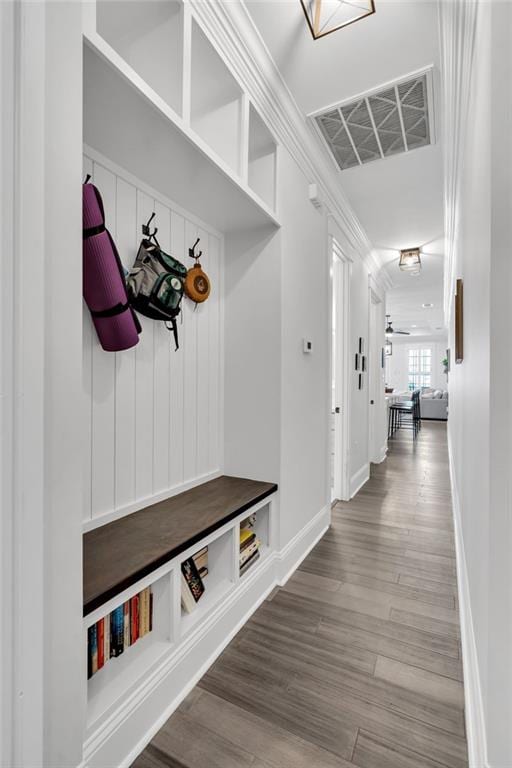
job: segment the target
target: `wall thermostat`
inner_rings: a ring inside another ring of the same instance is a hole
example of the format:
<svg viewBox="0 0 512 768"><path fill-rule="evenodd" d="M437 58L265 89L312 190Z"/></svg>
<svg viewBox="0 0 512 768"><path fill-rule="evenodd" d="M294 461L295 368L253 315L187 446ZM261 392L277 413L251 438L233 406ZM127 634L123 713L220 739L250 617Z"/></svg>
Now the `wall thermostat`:
<svg viewBox="0 0 512 768"><path fill-rule="evenodd" d="M312 351L312 341L311 341L307 339L303 339L303 352L306 353L311 353Z"/></svg>

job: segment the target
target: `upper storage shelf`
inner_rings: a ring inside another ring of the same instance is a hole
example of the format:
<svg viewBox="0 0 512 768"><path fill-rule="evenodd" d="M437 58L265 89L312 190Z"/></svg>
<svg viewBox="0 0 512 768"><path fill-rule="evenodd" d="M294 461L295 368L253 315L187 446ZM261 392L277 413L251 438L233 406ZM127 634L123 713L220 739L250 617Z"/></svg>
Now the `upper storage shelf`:
<svg viewBox="0 0 512 768"><path fill-rule="evenodd" d="M178 0L152 0L148 3L144 0L97 0L97 32L142 79L178 114L182 114L183 78L183 4Z"/></svg>
<svg viewBox="0 0 512 768"><path fill-rule="evenodd" d="M191 6L178 0L99 0L84 3L84 142L222 232L228 232L270 224L279 226L275 203L275 167L276 143L241 87L192 15Z"/></svg>
<svg viewBox="0 0 512 768"><path fill-rule="evenodd" d="M276 173L277 147L272 135L252 104L249 115L248 177L249 187L272 209L276 208Z"/></svg>
<svg viewBox="0 0 512 768"><path fill-rule="evenodd" d="M191 86L191 111L190 120L192 128L236 174L241 175L242 147L242 92L239 86L198 25L194 21L192 29Z"/></svg>

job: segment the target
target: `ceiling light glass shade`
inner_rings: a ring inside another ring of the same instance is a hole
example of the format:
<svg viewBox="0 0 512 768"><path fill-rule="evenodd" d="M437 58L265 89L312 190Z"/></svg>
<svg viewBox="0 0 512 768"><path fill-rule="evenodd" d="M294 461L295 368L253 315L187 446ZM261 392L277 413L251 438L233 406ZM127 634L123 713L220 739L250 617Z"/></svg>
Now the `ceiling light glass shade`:
<svg viewBox="0 0 512 768"><path fill-rule="evenodd" d="M399 268L404 271L414 274L418 274L421 268L420 248L401 250L400 255Z"/></svg>
<svg viewBox="0 0 512 768"><path fill-rule="evenodd" d="M317 39L348 25L375 12L374 0L300 0L313 38Z"/></svg>

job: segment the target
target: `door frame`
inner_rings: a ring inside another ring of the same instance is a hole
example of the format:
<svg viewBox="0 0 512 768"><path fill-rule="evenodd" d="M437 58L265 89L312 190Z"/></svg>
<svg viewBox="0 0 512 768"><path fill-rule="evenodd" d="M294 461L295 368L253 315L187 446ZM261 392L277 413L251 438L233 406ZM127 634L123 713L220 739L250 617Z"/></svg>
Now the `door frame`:
<svg viewBox="0 0 512 768"><path fill-rule="evenodd" d="M369 332L369 359L368 363L369 377L368 400L368 452L369 462L376 464L382 462L386 456L387 450L387 407L384 392L385 370L382 366L382 351L385 341L384 331L385 323L385 303L370 279L368 308L369 312L368 322Z"/></svg>
<svg viewBox="0 0 512 768"><path fill-rule="evenodd" d="M330 301L329 344L330 369L329 384L329 412L332 419L332 388L333 374L336 368L336 402L341 411L335 419L334 456L334 489L332 494L330 481L329 488L333 500L348 500L350 496L349 491L349 467L350 423L350 363L349 359L350 341L350 286L351 260L345 255L339 242L334 235L329 234ZM332 267L334 258L338 259L340 265L338 293L340 300L337 310L337 319L336 326L341 332L337 336L339 355L333 360L332 345L333 292L335 275ZM331 440L329 440L329 468L331 459ZM329 422L329 433L331 426L331 421Z"/></svg>

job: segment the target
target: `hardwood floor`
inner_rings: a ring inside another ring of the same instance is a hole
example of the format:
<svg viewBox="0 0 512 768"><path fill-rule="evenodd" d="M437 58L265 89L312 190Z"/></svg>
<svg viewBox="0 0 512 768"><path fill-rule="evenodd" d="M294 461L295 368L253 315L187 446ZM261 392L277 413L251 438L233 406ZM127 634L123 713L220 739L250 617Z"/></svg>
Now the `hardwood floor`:
<svg viewBox="0 0 512 768"><path fill-rule="evenodd" d="M414 445L408 431L391 440L388 460L372 469L371 479L352 502L335 505L332 526L284 588L275 591L249 621L134 764L134 768L347 768L464 768L467 764L455 562L445 424L427 421Z"/></svg>

